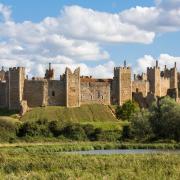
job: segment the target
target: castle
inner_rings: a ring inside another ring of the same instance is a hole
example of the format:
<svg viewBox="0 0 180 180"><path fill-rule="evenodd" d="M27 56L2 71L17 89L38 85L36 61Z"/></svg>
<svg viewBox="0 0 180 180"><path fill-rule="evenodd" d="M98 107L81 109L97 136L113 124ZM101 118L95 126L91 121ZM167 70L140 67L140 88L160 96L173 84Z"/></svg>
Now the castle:
<svg viewBox="0 0 180 180"><path fill-rule="evenodd" d="M113 79L96 79L91 76L80 76L80 68L78 68L73 72L68 68L66 68L65 73L61 75L59 80L54 80L54 71L50 64L43 78L34 77L30 80L25 74L25 67L18 67L10 68L7 72L3 68L0 72L0 108L7 108L11 110L20 110L25 112L28 108L42 106L55 106L78 107L84 104L90 104L95 103L108 105L113 104L122 105L125 101L134 99L136 101L143 107L147 107L156 97L160 97L168 95L172 97L177 101L179 100L178 91L178 85L180 81L180 77L177 71L176 62L173 68L169 69L165 66L163 71L161 71L157 61L154 67L147 68L147 73L143 73L142 75L134 75L134 80L132 80L132 72L130 67L127 67L125 61L123 67L114 67L114 75Z"/></svg>

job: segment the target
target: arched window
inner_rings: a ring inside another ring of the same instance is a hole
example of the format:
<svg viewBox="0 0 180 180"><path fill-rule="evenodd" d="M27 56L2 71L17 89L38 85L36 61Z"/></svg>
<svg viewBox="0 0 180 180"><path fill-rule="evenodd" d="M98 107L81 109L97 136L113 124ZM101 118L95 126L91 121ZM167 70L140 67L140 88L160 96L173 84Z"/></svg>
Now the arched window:
<svg viewBox="0 0 180 180"><path fill-rule="evenodd" d="M52 95L54 98L55 94L55 91L52 91Z"/></svg>

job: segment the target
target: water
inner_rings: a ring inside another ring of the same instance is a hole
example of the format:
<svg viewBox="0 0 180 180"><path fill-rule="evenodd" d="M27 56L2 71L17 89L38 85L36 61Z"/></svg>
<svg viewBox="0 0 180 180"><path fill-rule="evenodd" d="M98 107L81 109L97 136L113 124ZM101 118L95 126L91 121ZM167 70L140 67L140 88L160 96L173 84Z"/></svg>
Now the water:
<svg viewBox="0 0 180 180"><path fill-rule="evenodd" d="M180 150L166 150L150 149L114 149L112 150L93 150L83 151L79 151L65 152L68 154L73 154L90 155L104 155L121 154L152 154L167 153L176 154L180 154Z"/></svg>

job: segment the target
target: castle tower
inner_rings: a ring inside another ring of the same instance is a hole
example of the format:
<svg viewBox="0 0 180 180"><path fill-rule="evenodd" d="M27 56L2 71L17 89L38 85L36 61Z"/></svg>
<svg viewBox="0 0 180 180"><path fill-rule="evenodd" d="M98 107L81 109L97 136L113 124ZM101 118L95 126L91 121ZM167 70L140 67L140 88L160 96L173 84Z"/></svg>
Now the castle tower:
<svg viewBox="0 0 180 180"><path fill-rule="evenodd" d="M177 71L176 62L175 62L174 66L170 71L170 89L172 89L177 88L178 84L178 75Z"/></svg>
<svg viewBox="0 0 180 180"><path fill-rule="evenodd" d="M23 99L24 94L24 90L25 72L25 68L23 67L14 68L16 67L12 68L10 68L6 75L7 77L7 97L8 107L9 109L18 110L20 109L20 104Z"/></svg>
<svg viewBox="0 0 180 180"><path fill-rule="evenodd" d="M153 67L147 68L147 78L149 82L150 86L150 92L151 92L156 96L162 97L161 96L161 84L160 67L158 65L158 61L156 61L156 66L152 68Z"/></svg>
<svg viewBox="0 0 180 180"><path fill-rule="evenodd" d="M54 79L54 69L51 68L51 63L49 63L49 69L46 69L45 78L45 79L52 80Z"/></svg>
<svg viewBox="0 0 180 180"><path fill-rule="evenodd" d="M68 68L67 67L65 72L66 82L66 106L69 107L80 107L80 68L75 69L74 73Z"/></svg>
<svg viewBox="0 0 180 180"><path fill-rule="evenodd" d="M114 68L114 75L112 87L113 94L113 98L112 103L119 104L117 105L122 105L124 103L128 100L132 100L132 88L131 73L131 69L130 67L126 67L126 61L124 61L124 67L118 67Z"/></svg>
<svg viewBox="0 0 180 180"><path fill-rule="evenodd" d="M4 81L5 79L5 74L4 67L2 67L2 69L0 71L0 81Z"/></svg>

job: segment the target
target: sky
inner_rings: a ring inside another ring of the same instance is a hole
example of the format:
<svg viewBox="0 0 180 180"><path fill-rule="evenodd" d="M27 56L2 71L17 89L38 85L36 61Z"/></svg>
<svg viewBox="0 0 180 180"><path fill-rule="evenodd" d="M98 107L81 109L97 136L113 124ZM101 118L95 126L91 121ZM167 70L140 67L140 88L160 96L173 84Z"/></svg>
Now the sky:
<svg viewBox="0 0 180 180"><path fill-rule="evenodd" d="M134 73L138 73L145 72L147 67L154 65L157 59L161 68L166 64L169 68L173 67L175 60L180 71L180 0L97 0L33 0L29 1L17 0L0 0L0 65L6 68L14 66L22 66L26 67L26 71L29 76L44 76L45 71L50 61L55 71L56 79L59 75L64 73L66 65L74 70L77 66L81 68L81 75L92 75L98 78L112 78L114 67L122 65L125 59L128 65L132 67Z"/></svg>

